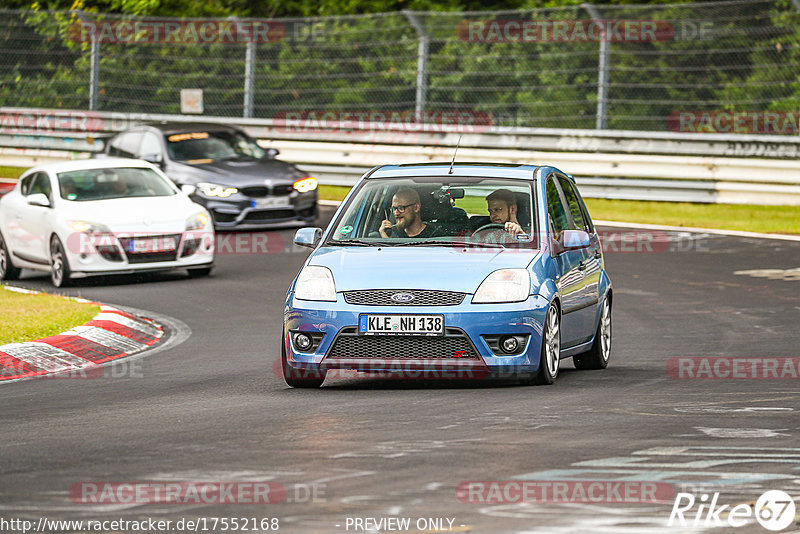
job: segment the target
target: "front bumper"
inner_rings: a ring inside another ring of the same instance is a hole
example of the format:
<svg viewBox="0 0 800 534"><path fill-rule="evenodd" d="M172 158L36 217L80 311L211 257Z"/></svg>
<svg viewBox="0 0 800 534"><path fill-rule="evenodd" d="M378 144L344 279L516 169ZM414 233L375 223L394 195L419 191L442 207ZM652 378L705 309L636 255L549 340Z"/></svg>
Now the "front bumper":
<svg viewBox="0 0 800 534"><path fill-rule="evenodd" d="M461 304L450 306L371 306L347 304L342 293L337 293L337 303L297 300L291 292L287 297L285 305L283 340L288 365L294 368L310 370L349 369L365 371L474 370L480 377L482 370L491 374L532 373L539 369L543 324L549 302L543 297L533 294L524 302L500 304L471 304L472 295L467 295ZM367 313L378 314L442 314L447 335L434 337L393 335L364 336L357 333L359 315ZM525 338L524 347L516 354L504 355L491 342L491 338L504 335L519 335ZM291 336L298 332L314 333L316 341L313 347L307 351L297 350ZM454 357L447 352L462 351L463 356ZM343 345L339 343L344 339L348 342Z"/></svg>
<svg viewBox="0 0 800 534"><path fill-rule="evenodd" d="M205 207L212 214L215 228L220 229L267 227L297 221L309 223L315 220L318 216L317 205L317 190L305 193L293 192L289 195L272 197L250 197L240 193L235 194L228 198L208 197L198 194L193 195L192 199ZM259 203L267 199L275 199L285 201L285 205L273 207L259 207Z"/></svg>
<svg viewBox="0 0 800 534"><path fill-rule="evenodd" d="M134 233L135 238L166 237L175 240L176 246L175 251L146 254L133 254L130 244L131 237L119 235L105 235L89 238L73 233L62 238L72 277L81 277L111 274L125 274L143 272L162 271L175 269L212 267L214 263L215 245L214 231L209 230L198 230L178 233L160 232L145 236Z"/></svg>

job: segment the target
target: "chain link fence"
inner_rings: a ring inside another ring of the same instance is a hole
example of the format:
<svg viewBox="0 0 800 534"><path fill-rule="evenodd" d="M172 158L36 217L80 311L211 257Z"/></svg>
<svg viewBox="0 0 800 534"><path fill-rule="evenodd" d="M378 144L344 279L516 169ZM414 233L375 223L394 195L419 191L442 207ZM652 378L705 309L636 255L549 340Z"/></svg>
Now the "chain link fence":
<svg viewBox="0 0 800 534"><path fill-rule="evenodd" d="M800 103L800 0L734 0L721 2L635 6L583 6L500 12L401 12L373 15L273 20L140 18L81 12L0 11L0 105L146 113L181 113L181 89L202 89L202 114L227 117L281 118L306 122L338 120L458 122L503 126L798 134Z"/></svg>

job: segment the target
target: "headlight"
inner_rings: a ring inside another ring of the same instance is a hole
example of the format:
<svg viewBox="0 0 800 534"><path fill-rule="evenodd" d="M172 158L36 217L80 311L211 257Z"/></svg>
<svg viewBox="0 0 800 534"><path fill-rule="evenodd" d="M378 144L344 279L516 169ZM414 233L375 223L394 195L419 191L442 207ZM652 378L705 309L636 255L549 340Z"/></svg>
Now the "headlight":
<svg viewBox="0 0 800 534"><path fill-rule="evenodd" d="M106 226L102 224L84 221L82 220L71 220L66 222L72 230L77 232L91 234L110 234L111 230Z"/></svg>
<svg viewBox="0 0 800 534"><path fill-rule="evenodd" d="M530 276L527 270L523 269L502 269L492 273L481 283L472 300L473 303L495 303L524 301L528 298L530 287Z"/></svg>
<svg viewBox="0 0 800 534"><path fill-rule="evenodd" d="M186 219L186 231L190 231L197 230L204 228L210 221L210 217L205 213L201 212L190 217Z"/></svg>
<svg viewBox="0 0 800 534"><path fill-rule="evenodd" d="M218 184L201 182L201 183L196 184L197 189L204 195L210 197L226 198L238 192L238 188Z"/></svg>
<svg viewBox="0 0 800 534"><path fill-rule="evenodd" d="M306 266L299 275L295 287L295 296L299 299L303 300L326 301L336 301L336 292L335 285L332 273L327 267L317 266Z"/></svg>
<svg viewBox="0 0 800 534"><path fill-rule="evenodd" d="M293 185L294 189L302 193L313 191L317 188L317 182L316 178L312 177L308 177L295 181Z"/></svg>

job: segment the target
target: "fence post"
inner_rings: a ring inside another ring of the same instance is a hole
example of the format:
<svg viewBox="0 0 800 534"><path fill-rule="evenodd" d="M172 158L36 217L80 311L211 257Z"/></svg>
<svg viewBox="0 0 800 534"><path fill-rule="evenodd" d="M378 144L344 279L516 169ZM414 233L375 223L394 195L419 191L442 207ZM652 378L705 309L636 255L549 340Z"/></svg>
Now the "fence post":
<svg viewBox="0 0 800 534"><path fill-rule="evenodd" d="M96 32L92 31L91 33L90 54L90 69L89 92L89 111L98 111L99 79L100 47L97 37ZM79 11L79 16L83 19L83 13Z"/></svg>
<svg viewBox="0 0 800 534"><path fill-rule="evenodd" d="M599 55L598 74L597 109L596 124L596 129L606 129L607 125L607 102L608 98L607 94L608 74L609 46L609 40L604 29L601 33L601 38ZM585 3L580 5L587 11L594 21L604 24L604 21L593 4Z"/></svg>
<svg viewBox="0 0 800 534"><path fill-rule="evenodd" d="M251 37L246 44L246 57L245 70L244 91L243 118L252 118L253 114L254 86L256 51L256 44L255 39Z"/></svg>
<svg viewBox="0 0 800 534"><path fill-rule="evenodd" d="M416 83L416 99L415 114L418 123L424 122L424 116L426 104L427 78L428 48L429 50L429 36L424 26L415 13L409 10L403 10L403 13L414 28L418 35L420 40L418 48L417 76Z"/></svg>

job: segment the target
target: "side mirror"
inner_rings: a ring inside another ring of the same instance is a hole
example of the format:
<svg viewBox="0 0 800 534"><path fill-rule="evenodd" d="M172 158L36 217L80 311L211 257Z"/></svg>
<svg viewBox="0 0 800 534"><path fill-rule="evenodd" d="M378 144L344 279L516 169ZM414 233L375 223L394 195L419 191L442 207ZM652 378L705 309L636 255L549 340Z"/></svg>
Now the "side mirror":
<svg viewBox="0 0 800 534"><path fill-rule="evenodd" d="M158 166L163 168L164 164L163 156L160 154L147 154L141 156L141 159L150 163Z"/></svg>
<svg viewBox="0 0 800 534"><path fill-rule="evenodd" d="M36 193L28 196L27 201L29 205L31 205L50 208L51 204L47 196L41 193Z"/></svg>
<svg viewBox="0 0 800 534"><path fill-rule="evenodd" d="M591 238L587 231L580 230L566 230L562 233L563 245L565 250L575 250L589 247Z"/></svg>
<svg viewBox="0 0 800 534"><path fill-rule="evenodd" d="M274 159L280 152L278 149L274 148L270 148L266 150L267 157L270 159Z"/></svg>
<svg viewBox="0 0 800 534"><path fill-rule="evenodd" d="M295 235L294 240L294 244L305 247L311 248L315 248L321 240L322 234L322 229L317 227L306 227L298 230Z"/></svg>
<svg viewBox="0 0 800 534"><path fill-rule="evenodd" d="M187 195L191 195L195 193L197 189L196 186L189 184L184 184L180 186L181 191Z"/></svg>

